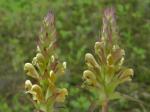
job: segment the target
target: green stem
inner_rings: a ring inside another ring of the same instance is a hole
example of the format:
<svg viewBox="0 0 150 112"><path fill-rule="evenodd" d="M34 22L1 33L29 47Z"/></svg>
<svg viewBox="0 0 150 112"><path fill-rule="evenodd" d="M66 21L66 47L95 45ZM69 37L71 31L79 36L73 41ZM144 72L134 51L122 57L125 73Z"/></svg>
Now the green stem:
<svg viewBox="0 0 150 112"><path fill-rule="evenodd" d="M103 102L102 107L102 111L100 112L108 112L109 108L108 102L109 103L108 99L107 99Z"/></svg>

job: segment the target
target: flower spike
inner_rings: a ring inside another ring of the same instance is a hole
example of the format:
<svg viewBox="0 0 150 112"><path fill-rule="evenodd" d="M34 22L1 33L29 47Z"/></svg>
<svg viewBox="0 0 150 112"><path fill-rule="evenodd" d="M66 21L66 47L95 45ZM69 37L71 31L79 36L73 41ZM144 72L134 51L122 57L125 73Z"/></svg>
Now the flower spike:
<svg viewBox="0 0 150 112"><path fill-rule="evenodd" d="M41 31L39 35L39 39L37 47L37 53L35 57L33 58L32 63L27 63L24 65L24 69L27 75L36 80L37 83L35 84L31 84L33 83L29 80L27 80L25 81L25 85L26 93L33 95L32 96L32 98L36 105L36 106L40 111L45 112L52 112L55 110L54 105L55 103L60 102L64 102L65 100L65 98L68 94L68 92L66 88L61 88L57 87L56 82L59 77L63 74L64 74L66 67L66 62L60 63L60 62L56 53L55 54L55 49L56 35L56 31L54 23L54 16L50 11L45 18L44 17L42 28L41 26Z"/></svg>
<svg viewBox="0 0 150 112"><path fill-rule="evenodd" d="M95 58L92 54L88 53L85 56L85 63L87 64L87 68L89 68L83 72L83 78L82 76L83 82L82 87L83 87L90 91L96 96L97 96L98 101L98 105L99 104L103 105L108 103L109 100L115 99L118 94L116 94L116 88L121 84L128 81L131 81L133 74L133 69L125 67L123 64L124 60L125 53L124 49L120 48L118 41L118 35L116 29L115 12L114 8L107 8L104 12L103 20L103 24L100 41L96 42L94 47L96 56ZM97 89L98 86L101 89ZM108 112L106 111L101 111L104 112Z"/></svg>

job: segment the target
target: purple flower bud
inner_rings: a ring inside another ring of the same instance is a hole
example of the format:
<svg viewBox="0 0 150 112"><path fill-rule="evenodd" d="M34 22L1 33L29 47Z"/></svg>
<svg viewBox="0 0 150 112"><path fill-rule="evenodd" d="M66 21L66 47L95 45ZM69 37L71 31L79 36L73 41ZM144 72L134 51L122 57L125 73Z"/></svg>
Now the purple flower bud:
<svg viewBox="0 0 150 112"><path fill-rule="evenodd" d="M115 11L113 7L109 8L106 8L104 11L103 21L102 36L104 39L105 41L106 39L111 46L115 41L116 43L117 38L115 37L117 37L116 32L116 28L115 15Z"/></svg>
<svg viewBox="0 0 150 112"><path fill-rule="evenodd" d="M114 20L115 16L114 18L115 12L115 11L113 7L109 8L106 8L104 12L104 18L109 21L110 20Z"/></svg>
<svg viewBox="0 0 150 112"><path fill-rule="evenodd" d="M52 12L50 10L44 19L45 22L47 26L50 25L52 25L54 22L54 16Z"/></svg>

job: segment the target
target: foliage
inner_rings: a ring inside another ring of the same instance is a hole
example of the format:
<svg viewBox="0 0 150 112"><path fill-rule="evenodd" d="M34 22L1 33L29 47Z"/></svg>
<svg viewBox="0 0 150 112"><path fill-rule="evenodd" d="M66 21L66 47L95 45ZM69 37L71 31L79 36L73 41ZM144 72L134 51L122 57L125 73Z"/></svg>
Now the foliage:
<svg viewBox="0 0 150 112"><path fill-rule="evenodd" d="M29 0L31 1L23 0L0 0L0 41L1 45L0 50L0 57L1 61L0 70L0 89L1 93L0 96L5 97L9 96L8 100L0 100L3 101L2 104L7 104L10 109L16 106L13 99L15 94L21 89L19 88L24 88L23 80L25 79L23 69L22 70L23 63L28 62L34 56L35 52L36 40L41 23L42 18L49 10L53 10L56 17L56 24L58 39L58 44L60 49L59 53L62 55L59 55L60 59L68 61L68 69L66 74L62 80L66 80L70 85L64 83L62 87L66 86L70 94L67 100L66 105L65 111L70 111L74 112L83 110L83 112L86 112L88 107L92 101L90 97L87 97L90 93L85 90L80 89L81 82L82 72L85 68L84 61L84 56L85 52L89 52L93 53L92 47L94 42L98 40L99 30L101 23L101 18L103 10L106 7L111 6L115 7L119 29L119 33L121 41L121 47L125 48L126 54L125 60L127 60L125 64L130 67L132 66L135 72L135 77L132 78L134 83L125 85L118 88L119 91L126 93L141 100L147 104L149 104L149 94L150 92L149 87L150 81L149 60L150 54L148 51L150 50L149 41L149 34L150 30L149 23L149 0L121 0L123 1L117 0L73 0L37 0ZM141 111L139 106L135 103L126 100L122 100L118 103L114 102L111 106L113 107L111 111L120 112L120 110L136 112ZM20 100L17 101L25 107L27 105L22 103ZM146 106L147 112L149 112L150 107ZM17 107L21 109L23 107L19 106ZM11 101L11 105L7 103ZM83 107L79 107L82 103ZM23 98L24 100L27 98ZM30 102L27 103L31 104Z"/></svg>
<svg viewBox="0 0 150 112"><path fill-rule="evenodd" d="M32 110L33 110L33 105L29 105L29 100L25 101L23 98L24 96L27 100L28 98L24 95L21 94L23 93L18 93L11 99L13 100L9 101L9 97L7 98L0 97L1 101L0 99L0 111L3 112L3 111L8 112L19 112L20 110L24 112L28 112ZM12 107L12 105L14 105L15 103L15 106Z"/></svg>

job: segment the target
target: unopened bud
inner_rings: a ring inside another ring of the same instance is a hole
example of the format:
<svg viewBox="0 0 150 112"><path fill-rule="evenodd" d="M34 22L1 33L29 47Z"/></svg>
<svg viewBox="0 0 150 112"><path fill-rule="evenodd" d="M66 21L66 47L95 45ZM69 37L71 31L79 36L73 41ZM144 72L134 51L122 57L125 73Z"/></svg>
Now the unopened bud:
<svg viewBox="0 0 150 112"><path fill-rule="evenodd" d="M97 53L101 50L102 50L104 46L104 42L96 42L94 47L95 49L96 54Z"/></svg>
<svg viewBox="0 0 150 112"><path fill-rule="evenodd" d="M30 80L26 80L25 83L25 89L27 90L31 90L32 86L32 84Z"/></svg>
<svg viewBox="0 0 150 112"><path fill-rule="evenodd" d="M55 60L55 58L53 54L51 57L51 61L54 62Z"/></svg>
<svg viewBox="0 0 150 112"><path fill-rule="evenodd" d="M37 57L34 57L32 61L32 64L35 65L37 64Z"/></svg>
<svg viewBox="0 0 150 112"><path fill-rule="evenodd" d="M41 52L39 45L37 47L37 52Z"/></svg>
<svg viewBox="0 0 150 112"><path fill-rule="evenodd" d="M114 8L110 7L112 8L109 8L105 9L104 14L105 19L108 21L113 22L115 18L114 17L115 13Z"/></svg>
<svg viewBox="0 0 150 112"><path fill-rule="evenodd" d="M65 62L63 62L63 66L65 70L67 67L67 63Z"/></svg>
<svg viewBox="0 0 150 112"><path fill-rule="evenodd" d="M119 47L118 45L113 45L113 46L112 50L115 51L115 50L120 48Z"/></svg>
<svg viewBox="0 0 150 112"><path fill-rule="evenodd" d="M46 25L47 26L48 26L54 23L54 14L53 16L52 12L49 12L45 18L44 17L44 21Z"/></svg>
<svg viewBox="0 0 150 112"><path fill-rule="evenodd" d="M44 61L44 57L41 53L37 53L37 56L36 54L37 59L39 62L43 62Z"/></svg>
<svg viewBox="0 0 150 112"><path fill-rule="evenodd" d="M53 74L54 76L54 73L52 69L50 72L50 78Z"/></svg>
<svg viewBox="0 0 150 112"><path fill-rule="evenodd" d="M54 83L56 79L56 77L53 70L51 70L50 73L50 78L51 82L53 82Z"/></svg>
<svg viewBox="0 0 150 112"><path fill-rule="evenodd" d="M119 67L120 66L124 63L124 57L122 57L119 63Z"/></svg>

